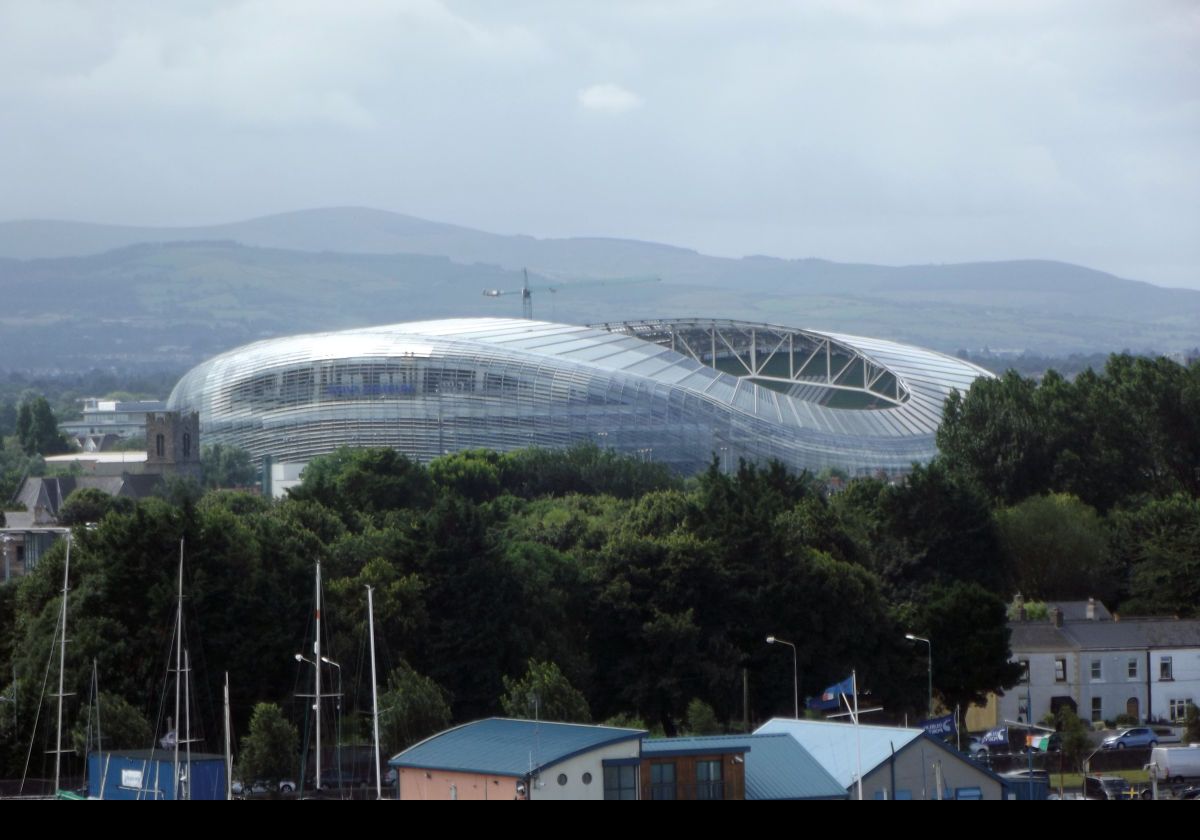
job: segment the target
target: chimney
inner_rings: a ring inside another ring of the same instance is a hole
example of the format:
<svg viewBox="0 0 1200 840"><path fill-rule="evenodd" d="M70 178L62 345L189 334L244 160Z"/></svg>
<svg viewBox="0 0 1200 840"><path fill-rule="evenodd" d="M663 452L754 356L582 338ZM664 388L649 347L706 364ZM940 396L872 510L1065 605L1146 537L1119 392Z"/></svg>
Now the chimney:
<svg viewBox="0 0 1200 840"><path fill-rule="evenodd" d="M1049 611L1055 627L1061 628L1063 625L1063 611L1057 606L1053 606Z"/></svg>
<svg viewBox="0 0 1200 840"><path fill-rule="evenodd" d="M1094 597L1089 597L1086 610L1086 618L1090 621L1095 621L1097 617L1096 612L1096 603Z"/></svg>

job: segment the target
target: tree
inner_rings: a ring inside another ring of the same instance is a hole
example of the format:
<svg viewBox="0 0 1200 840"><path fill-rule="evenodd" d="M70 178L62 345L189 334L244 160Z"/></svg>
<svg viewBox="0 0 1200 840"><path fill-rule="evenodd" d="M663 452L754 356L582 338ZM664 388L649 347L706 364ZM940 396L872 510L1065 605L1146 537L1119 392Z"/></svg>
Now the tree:
<svg viewBox="0 0 1200 840"><path fill-rule="evenodd" d="M1110 517L1112 550L1119 566L1129 577L1129 600L1121 605L1124 610L1151 615L1173 615L1188 617L1200 616L1200 499L1177 494L1166 499L1151 501L1136 509L1117 511Z"/></svg>
<svg viewBox="0 0 1200 840"><path fill-rule="evenodd" d="M1185 720L1185 724L1182 742L1189 744L1196 744L1200 743L1200 710L1195 703L1188 703L1186 707Z"/></svg>
<svg viewBox="0 0 1200 840"><path fill-rule="evenodd" d="M402 660L399 666L391 671L387 679L387 689L379 696L381 741L383 750L388 754L396 753L419 741L448 727L451 719L449 697L446 691L433 680L418 673Z"/></svg>
<svg viewBox="0 0 1200 840"><path fill-rule="evenodd" d="M72 526L99 522L109 511L116 510L123 512L130 512L134 506L132 499L115 497L97 488L81 488L72 492L64 502L59 515L59 524L66 526Z"/></svg>
<svg viewBox="0 0 1200 840"><path fill-rule="evenodd" d="M291 497L298 500L311 500L337 511L348 521L360 513L368 515L405 508L422 508L431 501L433 487L426 468L394 450L384 448L364 449L341 448L332 454L315 458L305 467L300 485L290 491Z"/></svg>
<svg viewBox="0 0 1200 840"><path fill-rule="evenodd" d="M1110 562L1104 523L1094 509L1069 494L1053 494L1045 496L1033 496L1012 507L996 511L995 517L1001 545L1014 571L1016 587L1026 599L1076 599L1093 597L1111 604L1119 592L1119 582Z"/></svg>
<svg viewBox="0 0 1200 840"><path fill-rule="evenodd" d="M48 455L67 451L67 445L57 428L57 423L50 405L44 397L39 396L22 404L18 414L18 438L25 453L29 455L37 454Z"/></svg>
<svg viewBox="0 0 1200 840"><path fill-rule="evenodd" d="M1012 651L1009 645L1010 631L1007 625L1007 607L1000 598L974 583L956 582L948 586L932 587L925 592L925 602L919 611L924 636L932 640L933 674L934 687L947 708L966 707L971 704L982 704L989 693L1002 691L1016 684L1021 674L1019 664L1008 661Z"/></svg>
<svg viewBox="0 0 1200 840"><path fill-rule="evenodd" d="M99 695L97 722L97 709L90 707L79 717L72 733L72 739L75 751L84 756L90 748L89 736L94 740L99 735L101 748L107 750L134 749L144 749L153 742L153 732L152 727L142 712L117 695L102 691Z"/></svg>
<svg viewBox="0 0 1200 840"><path fill-rule="evenodd" d="M1083 761L1093 750L1088 727L1067 704L1063 704L1060 708L1054 721L1055 727L1061 734L1063 759L1074 770L1081 770Z"/></svg>
<svg viewBox="0 0 1200 840"><path fill-rule="evenodd" d="M251 718L249 734L242 738L240 745L241 751L237 770L245 782L264 781L272 792L277 790L279 782L293 776L297 763L298 732L296 727L285 719L279 707L272 703L258 703Z"/></svg>
<svg viewBox="0 0 1200 840"><path fill-rule="evenodd" d="M244 487L254 484L258 476L258 471L255 467L248 452L238 447L219 443L204 446L200 455L205 486L211 488L227 488Z"/></svg>
<svg viewBox="0 0 1200 840"><path fill-rule="evenodd" d="M722 734L724 730L720 723L712 706L695 697L687 706L686 719L686 728L689 734L702 736Z"/></svg>
<svg viewBox="0 0 1200 840"><path fill-rule="evenodd" d="M582 693L573 687L554 662L538 662L530 658L525 674L520 679L503 678L505 693L500 702L505 713L509 717L580 723L589 723L591 719L590 709Z"/></svg>

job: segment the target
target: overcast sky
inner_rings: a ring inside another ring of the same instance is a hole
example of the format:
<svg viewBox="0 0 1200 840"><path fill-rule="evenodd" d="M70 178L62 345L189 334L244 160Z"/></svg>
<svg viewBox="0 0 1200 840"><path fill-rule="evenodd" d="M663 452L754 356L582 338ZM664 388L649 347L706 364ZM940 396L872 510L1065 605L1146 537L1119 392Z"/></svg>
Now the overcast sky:
<svg viewBox="0 0 1200 840"><path fill-rule="evenodd" d="M225 222L292 209L345 205L369 206L499 232L547 237L597 235L663 241L721 255L765 254L893 264L1024 258L1060 259L1163 285L1200 286L1200 4L1194 0L1028 0L767 2L504 0L230 0L226 2L0 0L0 220L42 218L161 225Z"/></svg>

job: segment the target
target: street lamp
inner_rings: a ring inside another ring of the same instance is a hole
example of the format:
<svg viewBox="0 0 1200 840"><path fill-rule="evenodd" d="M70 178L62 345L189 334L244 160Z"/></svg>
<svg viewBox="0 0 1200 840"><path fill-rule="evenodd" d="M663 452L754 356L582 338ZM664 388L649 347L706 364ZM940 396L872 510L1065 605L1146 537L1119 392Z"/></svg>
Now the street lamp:
<svg viewBox="0 0 1200 840"><path fill-rule="evenodd" d="M920 637L912 634L906 634L905 638L911 641L917 641L925 643L928 647L927 672L928 670L928 719L933 719L932 682L932 648L931 641L927 638Z"/></svg>
<svg viewBox="0 0 1200 840"><path fill-rule="evenodd" d="M782 644L791 647L793 655L793 671L794 693L794 715L795 719L799 720L798 687L798 672L797 649L793 643L774 636L768 636L765 641L769 644Z"/></svg>

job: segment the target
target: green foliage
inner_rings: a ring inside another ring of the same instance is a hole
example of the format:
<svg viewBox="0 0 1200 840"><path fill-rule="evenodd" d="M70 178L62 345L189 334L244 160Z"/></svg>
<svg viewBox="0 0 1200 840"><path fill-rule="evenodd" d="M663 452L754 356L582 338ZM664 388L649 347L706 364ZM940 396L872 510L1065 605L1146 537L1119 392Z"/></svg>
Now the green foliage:
<svg viewBox="0 0 1200 840"><path fill-rule="evenodd" d="M77 529L72 568L67 690L85 694L93 656L106 689L138 705L161 693L173 623L179 540L185 538L185 609L198 698L219 697L222 674L230 672L237 731L245 731L255 703L288 700L295 686L295 655L312 608L312 563L323 562L328 656L344 665L347 686L365 681L352 653L366 646L365 585L375 588L377 642L383 662L398 662L381 703L390 751L459 721L507 712L529 717L528 696L537 685L541 718L637 718L662 731L707 731L747 713L752 720L792 711L791 652L762 642L770 634L796 641L802 695L812 695L856 669L863 689L897 715L925 707L925 659L904 637L905 631L933 637L937 691L947 703L964 702L1007 683L1004 603L983 589L1009 592L992 510L973 482L941 464L915 470L904 484L858 479L830 499L813 480L778 467L742 464L729 476L716 466L685 486L649 465L587 447L567 453L460 453L421 467L389 450L345 451L312 462L298 491L278 502L239 492L208 492L192 484L136 504L82 496L95 510L71 518L99 522L96 530ZM0 589L0 674L17 673L20 708L34 708L57 619L63 548L60 542L17 587ZM1167 534L1135 506L1112 515L1112 554L1132 568L1158 561L1119 550L1121 545L1159 545ZM202 702L193 709L193 729L219 733L218 710ZM347 713L365 720L364 692L346 692ZM29 717L22 726L2 743L29 744ZM4 746L0 760L19 769L24 754ZM743 711L742 673L749 675L751 708ZM1157 512L1173 528L1185 520Z"/></svg>
<svg viewBox="0 0 1200 840"><path fill-rule="evenodd" d="M19 442L24 452L28 455L40 454L45 455L57 454L67 451L68 447L64 438L59 433L53 411L45 397L38 396L22 403L18 411L16 429Z"/></svg>
<svg viewBox="0 0 1200 840"><path fill-rule="evenodd" d="M1057 730L1061 733L1062 741L1061 747L1065 763L1073 770L1078 771L1082 769L1083 761L1094 751L1088 725L1078 717L1070 707L1065 704L1059 708L1055 722Z"/></svg>
<svg viewBox="0 0 1200 840"><path fill-rule="evenodd" d="M1119 511L1112 516L1111 527L1112 551L1120 568L1129 578L1129 598L1122 606L1127 612L1200 618L1200 499L1178 494L1165 499L1152 501L1139 508Z"/></svg>
<svg viewBox="0 0 1200 840"><path fill-rule="evenodd" d="M1114 354L1101 376L1087 370L1071 383L1051 371L1038 384L1011 372L996 380L978 379L966 396L951 394L937 439L942 459L953 472L979 484L992 499L1009 506L1037 493L1069 492L1103 513L1115 505L1149 495L1160 498L1177 492L1200 495L1200 473L1194 467L1200 460L1200 363L1186 368L1166 358L1149 359Z"/></svg>
<svg viewBox="0 0 1200 840"><path fill-rule="evenodd" d="M1009 646L1010 631L1006 623L1006 605L1001 599L977 584L958 582L945 586L933 587L926 592L924 602L919 609L921 635L932 639L933 673L934 687L946 708L965 707L973 703L983 703L988 693L1002 691L1016 684L1020 676L1020 666L1008 661L1011 652Z"/></svg>
<svg viewBox="0 0 1200 840"><path fill-rule="evenodd" d="M99 748L106 750L147 749L153 744L153 730L143 713L118 695L102 691L99 696L98 711L92 703L78 719L72 732L72 743L77 754L85 755L91 747L95 747L99 737Z"/></svg>
<svg viewBox="0 0 1200 840"><path fill-rule="evenodd" d="M386 690L379 694L380 730L383 750L387 754L394 754L423 739L448 727L451 717L448 693L432 679L419 674L404 661L388 675Z"/></svg>
<svg viewBox="0 0 1200 840"><path fill-rule="evenodd" d="M1025 610L1024 619L1028 621L1047 621L1049 617L1049 607L1045 602L1037 601L1024 601L1019 594L1009 606L1007 614L1010 621L1021 620L1021 608Z"/></svg>
<svg viewBox="0 0 1200 840"><path fill-rule="evenodd" d="M591 714L586 699L568 680L554 662L538 662L530 658L526 672L518 679L503 677L504 694L499 703L508 717L580 723L591 723Z"/></svg>
<svg viewBox="0 0 1200 840"><path fill-rule="evenodd" d="M432 483L424 467L391 449L355 449L343 448L330 455L316 458L306 466L299 486L289 491L292 499L314 501L341 514L344 520L349 521L358 513L369 515L381 512L428 505L432 497Z"/></svg>
<svg viewBox="0 0 1200 840"><path fill-rule="evenodd" d="M633 498L654 490L677 488L681 484L666 465L623 455L591 445L586 444L563 450L531 448L507 453L500 459L500 481L505 491L524 498L575 493L611 495L620 498Z"/></svg>
<svg viewBox="0 0 1200 840"><path fill-rule="evenodd" d="M298 733L296 727L285 719L279 707L272 703L260 703L255 706L250 722L249 733L241 739L237 773L245 782L262 781L267 783L268 790L276 791L279 781L294 777L297 761Z"/></svg>
<svg viewBox="0 0 1200 840"><path fill-rule="evenodd" d="M1187 744L1196 744L1200 743L1200 710L1195 703L1188 703L1185 714L1185 722L1182 740Z"/></svg>
<svg viewBox="0 0 1200 840"><path fill-rule="evenodd" d="M701 736L722 734L725 730L718 719L712 706L696 697L688 703L686 714L686 730L688 734Z"/></svg>
<svg viewBox="0 0 1200 840"><path fill-rule="evenodd" d="M484 450L468 450L435 459L429 466L429 473L432 480L438 487L458 494L477 503L488 501L496 497L501 489L500 467L501 457L498 453Z"/></svg>
<svg viewBox="0 0 1200 840"><path fill-rule="evenodd" d="M111 511L130 512L134 506L132 499L115 497L96 488L81 488L72 492L64 502L58 517L61 525L72 526L98 522Z"/></svg>
<svg viewBox="0 0 1200 840"><path fill-rule="evenodd" d="M1016 588L1026 597L1040 599L1085 599L1091 596L1111 604L1119 592L1119 578L1110 563L1104 523L1094 509L1069 494L1054 494L1046 496L1033 496L1012 507L998 510L995 515L1001 544L1015 575Z"/></svg>
<svg viewBox="0 0 1200 840"><path fill-rule="evenodd" d="M209 488L232 488L253 486L257 481L260 474L254 465L248 452L238 447L219 443L202 447L201 460L204 485Z"/></svg>

